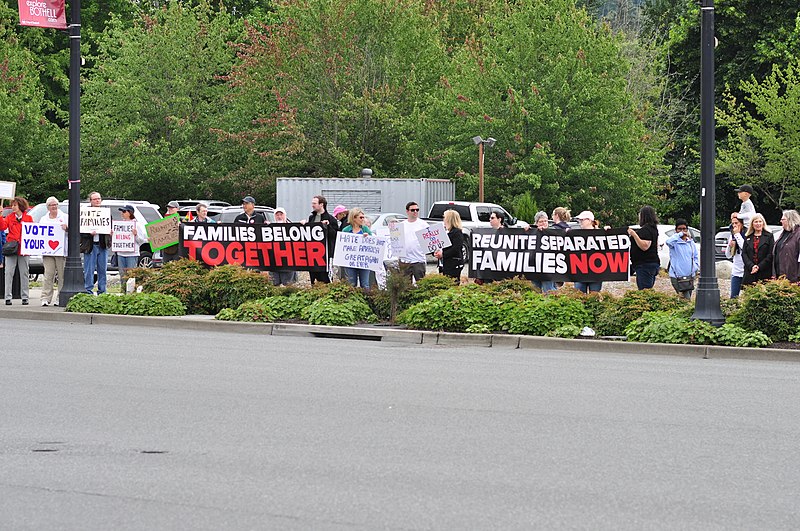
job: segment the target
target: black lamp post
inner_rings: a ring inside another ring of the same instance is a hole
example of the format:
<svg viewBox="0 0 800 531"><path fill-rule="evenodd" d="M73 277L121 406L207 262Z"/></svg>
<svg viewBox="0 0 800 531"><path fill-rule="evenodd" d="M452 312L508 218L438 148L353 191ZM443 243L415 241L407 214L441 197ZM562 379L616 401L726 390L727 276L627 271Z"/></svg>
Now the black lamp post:
<svg viewBox="0 0 800 531"><path fill-rule="evenodd" d="M68 248L68 254L65 264L64 279L59 279L59 304L64 308L73 295L84 291L83 280L83 270L79 252L80 232L80 115L80 71L81 63L80 40L80 0L71 0L71 13L69 29L70 46L69 95L69 177Z"/></svg>
<svg viewBox="0 0 800 531"><path fill-rule="evenodd" d="M474 144L478 145L479 151L479 159L478 163L479 175L479 202L484 202L484 160L485 150L484 145L489 148L494 146L497 140L491 137L484 140L480 135L472 138Z"/></svg>
<svg viewBox="0 0 800 531"><path fill-rule="evenodd" d="M714 9L713 0L702 0L701 7L701 155L701 235L700 278L698 284L695 309L692 318L705 321L715 325L722 325L725 320L720 309L720 294L716 274L714 241L716 217L715 208L715 153L714 50L715 46L714 27Z"/></svg>

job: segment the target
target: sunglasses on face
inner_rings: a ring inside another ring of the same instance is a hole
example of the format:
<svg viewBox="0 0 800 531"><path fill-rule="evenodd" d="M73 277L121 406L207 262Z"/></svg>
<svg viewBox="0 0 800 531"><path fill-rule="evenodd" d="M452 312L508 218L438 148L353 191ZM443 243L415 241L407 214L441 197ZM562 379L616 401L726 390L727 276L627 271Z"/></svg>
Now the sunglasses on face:
<svg viewBox="0 0 800 531"><path fill-rule="evenodd" d="M420 209L418 208L412 208L408 210L411 212L419 212Z"/></svg>

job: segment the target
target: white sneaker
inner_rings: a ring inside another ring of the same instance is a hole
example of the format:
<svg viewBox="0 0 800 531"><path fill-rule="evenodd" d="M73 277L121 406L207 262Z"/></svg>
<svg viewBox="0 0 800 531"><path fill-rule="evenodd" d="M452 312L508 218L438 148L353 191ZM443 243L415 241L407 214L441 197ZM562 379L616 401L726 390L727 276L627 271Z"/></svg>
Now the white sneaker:
<svg viewBox="0 0 800 531"><path fill-rule="evenodd" d="M49 305L49 302L46 300L42 300L40 305L44 307Z"/></svg>
<svg viewBox="0 0 800 531"><path fill-rule="evenodd" d="M52 303L53 305L54 306L59 306L59 304L58 300L56 300Z"/></svg>

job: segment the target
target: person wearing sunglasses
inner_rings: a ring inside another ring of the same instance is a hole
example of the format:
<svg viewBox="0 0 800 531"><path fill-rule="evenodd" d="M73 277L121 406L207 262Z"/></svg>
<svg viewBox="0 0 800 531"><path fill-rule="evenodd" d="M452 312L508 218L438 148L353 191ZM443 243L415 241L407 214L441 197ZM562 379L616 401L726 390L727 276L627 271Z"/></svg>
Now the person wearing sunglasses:
<svg viewBox="0 0 800 531"><path fill-rule="evenodd" d="M666 244L669 249L670 262L669 269L670 280L675 291L681 296L690 300L694 287L694 279L699 270L699 252L690 232L686 220L678 218L675 225L675 233L666 240Z"/></svg>
<svg viewBox="0 0 800 531"><path fill-rule="evenodd" d="M400 223L403 229L404 243L404 251L399 260L400 269L402 273L417 282L426 275L426 257L421 245L416 235L418 231L428 228L429 224L425 221L419 218L420 209L418 204L414 201L407 203L406 208L407 219Z"/></svg>
<svg viewBox="0 0 800 531"><path fill-rule="evenodd" d="M349 210L348 224L341 232L348 233L368 235L372 236L372 232L366 224L367 218L363 210L356 207ZM370 289L370 270L366 268L360 268L342 267L345 277L350 284L356 287L360 286L362 289Z"/></svg>

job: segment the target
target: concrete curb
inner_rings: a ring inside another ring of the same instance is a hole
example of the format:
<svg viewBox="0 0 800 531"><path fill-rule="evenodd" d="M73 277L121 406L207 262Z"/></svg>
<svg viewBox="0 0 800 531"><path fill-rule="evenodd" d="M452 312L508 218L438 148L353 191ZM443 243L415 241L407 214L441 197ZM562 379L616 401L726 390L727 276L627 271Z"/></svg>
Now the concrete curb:
<svg viewBox="0 0 800 531"><path fill-rule="evenodd" d="M600 353L672 356L706 359L726 359L788 361L800 362L800 350L744 348L698 345L680 345L585 339L570 339L504 334L473 334L399 329L369 326L342 327L285 323L249 323L215 320L209 316L157 317L117 315L69 313L52 309L35 311L26 310L0 311L0 318L61 322L89 325L109 325L142 326L202 331L214 331L265 335L365 340L421 345L463 346L528 350L545 350L567 352L596 352Z"/></svg>

